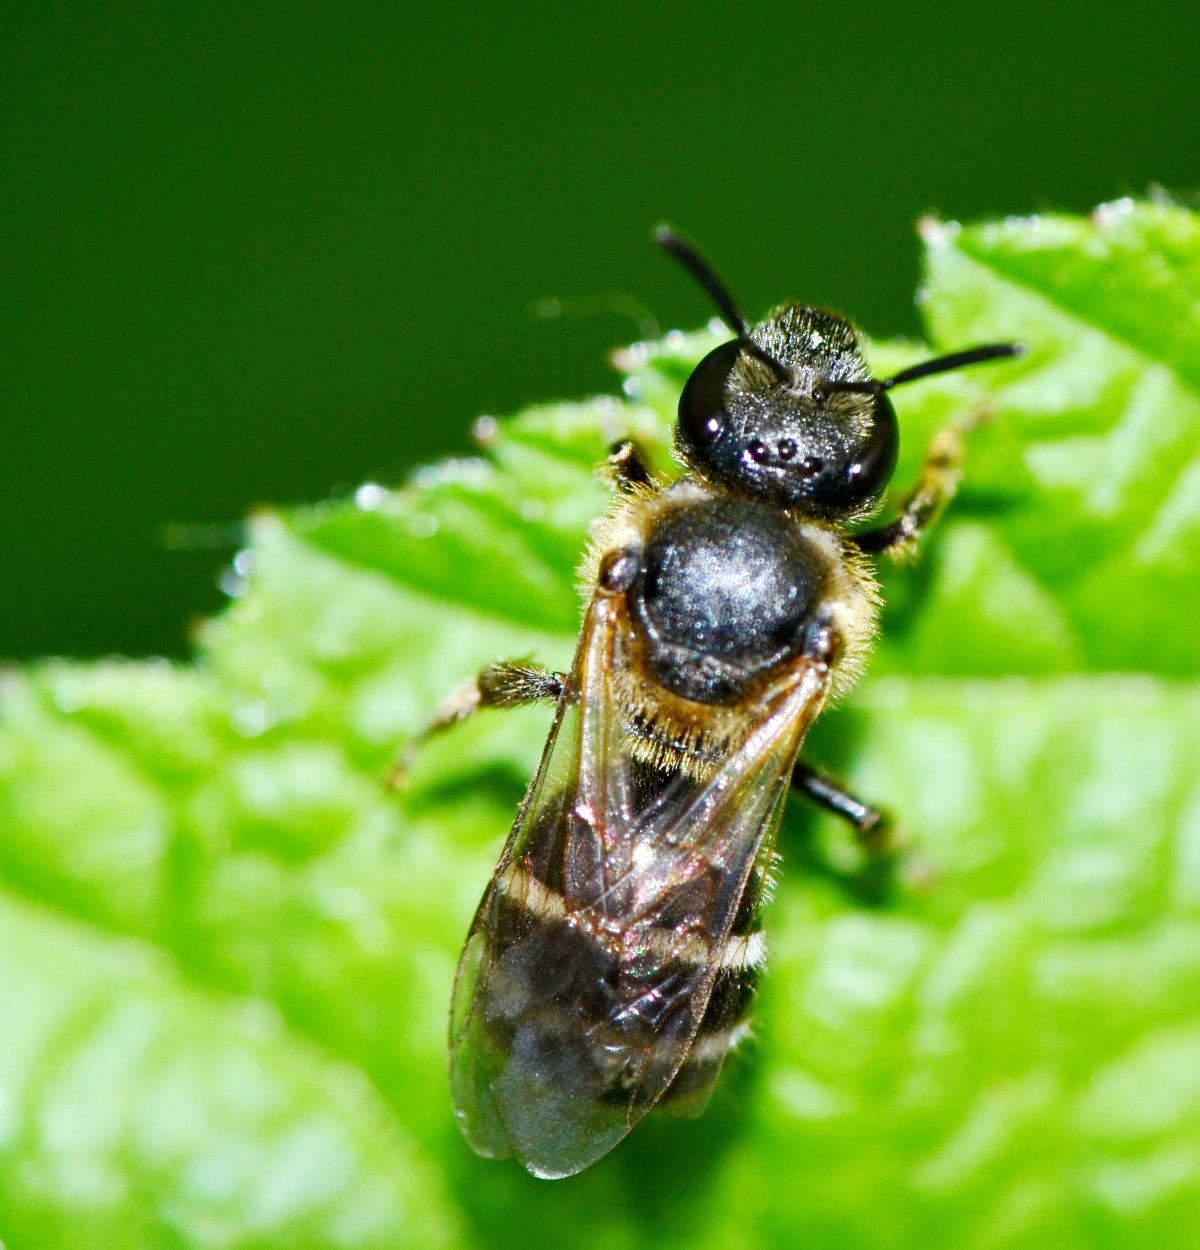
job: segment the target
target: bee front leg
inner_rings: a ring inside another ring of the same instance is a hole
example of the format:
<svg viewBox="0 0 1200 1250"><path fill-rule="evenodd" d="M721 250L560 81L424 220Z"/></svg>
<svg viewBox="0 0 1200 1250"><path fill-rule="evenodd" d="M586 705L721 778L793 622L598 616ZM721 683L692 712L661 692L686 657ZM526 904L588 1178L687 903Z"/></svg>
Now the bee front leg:
<svg viewBox="0 0 1200 1250"><path fill-rule="evenodd" d="M954 425L941 430L930 444L917 485L907 499L899 516L887 525L853 536L851 540L865 553L900 555L911 550L924 532L934 524L957 489L961 478L964 451L963 426Z"/></svg>
<svg viewBox="0 0 1200 1250"><path fill-rule="evenodd" d="M473 680L454 690L440 703L427 723L396 757L389 775L390 785L400 788L405 782L412 762L427 740L461 723L483 708L514 708L538 702L556 702L561 697L566 679L565 674L550 671L527 660L497 661L484 667Z"/></svg>
<svg viewBox="0 0 1200 1250"><path fill-rule="evenodd" d="M643 452L633 440L625 439L612 445L602 468L619 492L627 494L637 489L653 485L653 478Z"/></svg>

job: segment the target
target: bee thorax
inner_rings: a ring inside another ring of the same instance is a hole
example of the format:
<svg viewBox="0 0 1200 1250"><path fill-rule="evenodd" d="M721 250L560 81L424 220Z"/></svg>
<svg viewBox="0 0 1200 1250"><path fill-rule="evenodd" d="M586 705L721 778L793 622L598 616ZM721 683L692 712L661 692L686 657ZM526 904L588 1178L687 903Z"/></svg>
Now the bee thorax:
<svg viewBox="0 0 1200 1250"><path fill-rule="evenodd" d="M806 631L813 622L827 579L827 559L784 513L748 498L705 499L663 510L648 533L640 575L631 590L631 609L645 641L647 665L654 679L673 694L707 704L738 702L760 675L803 650Z"/></svg>

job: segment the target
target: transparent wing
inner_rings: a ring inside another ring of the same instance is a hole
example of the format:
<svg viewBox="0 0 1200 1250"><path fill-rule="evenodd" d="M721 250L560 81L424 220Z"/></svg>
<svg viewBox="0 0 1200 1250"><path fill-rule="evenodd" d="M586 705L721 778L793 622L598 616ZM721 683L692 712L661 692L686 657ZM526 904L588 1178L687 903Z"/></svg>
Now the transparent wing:
<svg viewBox="0 0 1200 1250"><path fill-rule="evenodd" d="M765 844L772 839L796 752L827 691L828 673L822 666L800 666L763 701L761 717L742 745L704 786L678 777L637 798L613 678L626 662L622 611L612 598L598 593L589 609L571 677L539 766L494 877L474 920L456 980L451 1027L451 1083L459 1121L473 1148L486 1155L515 1154L538 1176L566 1176L582 1169L611 1149L668 1089L695 1045L718 975L729 964L733 923ZM704 1101L726 1047L701 1039L688 1099Z"/></svg>
<svg viewBox="0 0 1200 1250"><path fill-rule="evenodd" d="M616 657L616 613L610 601L597 596L589 609L572 669L542 756L492 880L477 911L457 971L452 1004L450 1036L451 1084L456 1113L467 1140L478 1153L498 1157L515 1153L525 1162L543 1152L536 1149L537 1126L530 1123L540 1112L548 1137L547 1158L570 1151L552 1144L561 1137L584 1139L603 1130L606 1114L589 1126L582 1097L568 1115L558 1115L553 1107L552 1068L571 1062L565 1053L538 1066L529 1064L530 1033L534 1019L567 1034L571 1022L556 1012L561 1003L568 1013L572 987L605 973L603 957L572 942L566 931L568 883L574 901L603 892L598 878L602 829L621 827L632 819L624 761L611 754L618 749L610 676ZM602 821L578 814L603 811Z"/></svg>
<svg viewBox="0 0 1200 1250"><path fill-rule="evenodd" d="M733 1023L744 1011L738 1000L753 989L761 936L744 932L744 922L753 918L797 752L829 689L825 666L799 665L763 702L761 719L708 783L681 803L668 800L639 815L631 831L629 866L611 885L601 903L624 917L620 1008L614 1019L627 1046L625 1080L627 1121L630 1127L669 1091L673 1111L694 1115L703 1110L729 1049Z"/></svg>

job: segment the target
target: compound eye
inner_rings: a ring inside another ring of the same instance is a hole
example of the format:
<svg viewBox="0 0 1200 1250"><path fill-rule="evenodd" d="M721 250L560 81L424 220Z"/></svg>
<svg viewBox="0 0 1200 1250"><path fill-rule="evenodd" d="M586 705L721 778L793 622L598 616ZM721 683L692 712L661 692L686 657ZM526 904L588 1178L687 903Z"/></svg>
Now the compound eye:
<svg viewBox="0 0 1200 1250"><path fill-rule="evenodd" d="M699 452L703 452L719 440L726 430L725 395L728 380L742 350L740 340L733 340L714 349L697 364L685 385L679 400L678 419L680 434L689 446Z"/></svg>
<svg viewBox="0 0 1200 1250"><path fill-rule="evenodd" d="M887 396L881 393L873 397L870 426L864 439L854 442L827 464L814 480L808 497L815 503L835 512L853 511L880 494L893 476L898 455L899 435L895 413Z"/></svg>
<svg viewBox="0 0 1200 1250"><path fill-rule="evenodd" d="M859 500L866 500L881 493L893 475L897 463L899 441L898 424L893 407L885 393L875 396L872 428L864 445L847 469L846 484L852 497Z"/></svg>

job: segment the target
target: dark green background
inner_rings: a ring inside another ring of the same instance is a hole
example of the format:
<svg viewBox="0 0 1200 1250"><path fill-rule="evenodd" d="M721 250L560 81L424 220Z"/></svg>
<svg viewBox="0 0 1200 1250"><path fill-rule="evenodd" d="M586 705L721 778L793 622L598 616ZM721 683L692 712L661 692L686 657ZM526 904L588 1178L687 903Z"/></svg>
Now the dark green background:
<svg viewBox="0 0 1200 1250"><path fill-rule="evenodd" d="M215 577L228 551L167 546L168 523L234 522L256 503L301 501L398 475L429 456L467 450L474 415L609 388L605 351L639 333L636 321L612 311L539 321L530 308L547 295L593 307L636 300L666 325L698 323L710 314L702 298L648 243L650 224L668 218L705 246L752 314L787 296L835 305L878 333L916 332L914 218L929 210L955 217L1086 207L1158 183L1185 195L1200 184L1200 116L1194 10L1188 5L912 6L633 7L580 8L541 1L516 7L8 5L2 28L3 292L0 331L0 655L184 652L189 619L219 606Z"/></svg>

